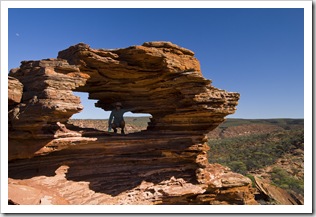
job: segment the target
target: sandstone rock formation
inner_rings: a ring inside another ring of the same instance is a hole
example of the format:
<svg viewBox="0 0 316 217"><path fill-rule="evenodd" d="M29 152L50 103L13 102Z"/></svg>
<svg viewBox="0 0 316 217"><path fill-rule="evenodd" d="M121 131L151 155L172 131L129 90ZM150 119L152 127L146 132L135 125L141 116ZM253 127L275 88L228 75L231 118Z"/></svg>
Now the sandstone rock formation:
<svg viewBox="0 0 316 217"><path fill-rule="evenodd" d="M142 45L113 50L95 49L81 43L59 52L57 59L48 59L37 61L23 61L20 68L11 70L9 75L19 80L23 86L23 94L21 102L9 110L15 110L16 115L11 118L12 125L9 131L9 161L9 176L19 185L27 185L36 189L43 188L49 192L45 198L55 195L62 198L70 204L255 204L250 180L219 165L210 165L207 160L207 139L205 134L223 122L226 115L234 113L239 97L239 93L230 93L213 87L210 80L203 78L198 61L193 52L168 42L149 42ZM123 137L100 131L91 132L87 129L79 129L66 123L69 118L83 109L79 98L73 95L73 91L89 92L89 98L98 100L96 106L108 111L116 101L120 101L126 109L138 113L150 113L152 117L146 131L128 135ZM79 186L85 183L78 194L75 189L67 189L67 185ZM61 168L67 168L62 176L55 175ZM20 203L10 198L13 203Z"/></svg>
<svg viewBox="0 0 316 217"><path fill-rule="evenodd" d="M18 79L8 76L8 112L9 110L8 119L9 129L12 130L12 120L19 118L17 116L19 112L19 107L18 105L21 101L23 92L23 86L19 81Z"/></svg>
<svg viewBox="0 0 316 217"><path fill-rule="evenodd" d="M21 158L33 156L35 152L45 145L54 138L57 131L63 131L56 122L65 123L75 113L80 112L83 108L78 97L73 95L72 90L80 85L84 85L88 75L83 75L76 66L69 65L66 60L47 59L39 61L23 61L20 68L11 70L9 75L19 80L23 85L23 96L20 104L9 110L14 114L9 117L11 124L11 129L9 133L9 159ZM11 84L9 78L9 92ZM33 143L35 139L37 142Z"/></svg>
<svg viewBox="0 0 316 217"><path fill-rule="evenodd" d="M206 133L218 126L223 121L225 116L234 113L239 97L239 93L229 93L223 90L217 89L210 85L211 81L204 78L200 71L200 65L193 52L167 42L152 42L145 43L141 46L134 46L123 49L110 50L98 49L100 50L92 49L87 45L83 44L79 44L59 52L58 58L66 59L69 63L78 66L81 72L90 76L85 85L77 88L76 91L89 92L89 99L93 99L98 100L96 106L110 111L114 102L121 101L125 108L137 113L150 113L153 117L149 125L148 130L160 130L165 132L163 133L178 131L196 131L199 133Z"/></svg>
<svg viewBox="0 0 316 217"><path fill-rule="evenodd" d="M198 136L182 135L158 135L154 133L147 133L143 132L125 136L101 136L95 141L77 144L71 144L68 140L68 148L63 147L66 143L61 140L46 148L46 154L42 152L39 156L29 159L16 160L9 164L9 177L13 179L15 184L29 186L36 189L45 189L47 195L56 195L56 202L61 200L57 198L62 198L70 204L196 204L256 204L251 186L251 181L247 178L232 172L227 168L217 164L209 165L206 158L206 152L209 147L205 144L192 144L203 139ZM11 201L16 201L12 196Z"/></svg>
<svg viewBox="0 0 316 217"><path fill-rule="evenodd" d="M14 78L9 76L8 79L8 100L9 108L11 108L20 103L22 98L23 90L23 86L19 81L18 79Z"/></svg>

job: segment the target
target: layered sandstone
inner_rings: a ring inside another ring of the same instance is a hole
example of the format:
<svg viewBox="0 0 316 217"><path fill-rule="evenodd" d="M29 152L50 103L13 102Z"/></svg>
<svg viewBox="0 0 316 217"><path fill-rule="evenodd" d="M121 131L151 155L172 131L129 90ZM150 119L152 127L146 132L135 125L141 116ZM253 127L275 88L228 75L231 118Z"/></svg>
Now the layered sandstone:
<svg viewBox="0 0 316 217"><path fill-rule="evenodd" d="M61 201L60 197L70 204L196 204L256 204L251 186L251 181L244 176L232 172L227 168L217 164L208 164L206 153L208 146L204 143L198 143L205 138L180 134L164 135L147 132L142 132L123 136L115 135L97 136L95 141L91 141L84 143L71 143L61 139L55 140L54 144L50 144L35 157L27 160L16 160L9 165L10 186L21 185L29 186L36 189L45 189L47 195L56 195L56 201ZM11 201L16 201L14 197L10 197Z"/></svg>
<svg viewBox="0 0 316 217"><path fill-rule="evenodd" d="M134 46L122 49L109 50L99 49L93 49L85 44L79 44L59 52L58 57L67 60L71 64L78 66L81 72L90 76L85 85L77 88L76 91L89 92L89 99L94 99L99 101L95 105L107 111L113 109L112 105L118 101L122 102L124 108L136 113L150 113L153 117L147 130L164 131L164 133L178 131L196 131L199 133L206 133L215 128L224 121L224 117L230 114L234 113L239 97L239 93L230 93L216 88L211 85L211 81L203 78L200 69L200 65L193 52L168 42L150 42L145 43L141 46Z"/></svg>
<svg viewBox="0 0 316 217"><path fill-rule="evenodd" d="M218 126L224 119L226 115L234 113L239 97L239 93L230 93L213 87L210 80L203 78L198 60L194 56L193 52L168 42L147 42L142 45L113 50L95 49L81 43L59 52L57 59L48 59L37 61L23 61L20 68L11 70L9 75L19 80L23 86L22 100L11 109L17 114L11 118L12 125L9 131L9 160L18 159L9 163L9 175L13 190L25 185L32 187L32 191L43 188L48 195L39 197L49 198L57 194L56 200L71 204L255 204L250 180L219 165L210 165L207 160L207 143L206 133ZM66 124L69 118L83 109L78 98L71 91L88 92L90 99L98 99L96 106L108 111L112 109L115 102L120 101L126 109L136 113L150 113L152 117L146 131L121 137L105 132L78 128ZM66 188L69 184L74 188Z"/></svg>
<svg viewBox="0 0 316 217"><path fill-rule="evenodd" d="M59 123L64 123L75 113L80 112L83 108L80 102L80 98L74 95L72 90L81 85L84 85L88 75L80 73L79 69L75 66L68 64L66 60L48 59L37 61L23 61L20 68L10 70L9 75L20 81L23 86L23 95L20 103L13 107L9 107L9 122L12 124L9 132L9 159L22 158L33 156L35 152L64 131ZM12 86L9 78L9 91L16 88ZM15 114L10 116L10 113Z"/></svg>
<svg viewBox="0 0 316 217"><path fill-rule="evenodd" d="M18 104L21 102L23 91L23 86L21 82L17 79L9 76L8 79L8 112L9 110L8 117L8 121L10 131L12 128L12 120L16 119L17 116L19 112L19 108Z"/></svg>
<svg viewBox="0 0 316 217"><path fill-rule="evenodd" d="M11 108L20 103L22 98L23 90L23 86L19 80L15 78L9 76L8 79L8 100L9 108Z"/></svg>

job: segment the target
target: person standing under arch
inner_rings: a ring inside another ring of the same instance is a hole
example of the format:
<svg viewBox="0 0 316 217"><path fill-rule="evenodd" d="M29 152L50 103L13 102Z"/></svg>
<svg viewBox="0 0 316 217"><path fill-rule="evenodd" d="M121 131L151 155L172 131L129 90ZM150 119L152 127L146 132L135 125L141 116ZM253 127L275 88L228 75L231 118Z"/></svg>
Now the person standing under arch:
<svg viewBox="0 0 316 217"><path fill-rule="evenodd" d="M111 111L108 123L108 130L110 133L112 127L114 131L114 133L117 133L117 128L121 128L121 134L125 134L124 127L125 129L125 122L123 117L124 113L128 111L129 110L123 109L122 108L122 103L119 102L115 103L115 109ZM113 119L113 123L112 121Z"/></svg>

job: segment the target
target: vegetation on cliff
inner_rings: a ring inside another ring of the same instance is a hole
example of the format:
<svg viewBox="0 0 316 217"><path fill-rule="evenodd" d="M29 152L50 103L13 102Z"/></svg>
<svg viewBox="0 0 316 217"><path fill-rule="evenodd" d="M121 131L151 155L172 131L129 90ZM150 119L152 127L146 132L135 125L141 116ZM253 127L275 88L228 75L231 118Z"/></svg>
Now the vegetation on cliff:
<svg viewBox="0 0 316 217"><path fill-rule="evenodd" d="M304 121L301 119L286 119L254 120L228 119L226 122L219 126L218 134L223 135L223 131L229 131L230 128L235 127L235 135L229 134L220 138L213 134L208 142L210 149L208 158L210 163L219 163L232 169L232 171L252 177L250 174L263 173L270 179L271 183L290 192L294 192L303 195L304 193L304 173L303 169L304 137ZM246 125L248 131L254 131L253 133L237 132L238 127L244 130ZM267 125L269 125L272 131L268 130ZM259 126L261 123L261 132ZM259 128L256 130L252 127Z"/></svg>

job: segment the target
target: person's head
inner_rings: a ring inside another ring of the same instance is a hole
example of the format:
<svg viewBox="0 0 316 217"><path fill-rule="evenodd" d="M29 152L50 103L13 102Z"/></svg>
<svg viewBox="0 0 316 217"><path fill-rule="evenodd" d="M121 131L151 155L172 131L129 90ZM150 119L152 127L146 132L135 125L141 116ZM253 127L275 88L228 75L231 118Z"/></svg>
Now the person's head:
<svg viewBox="0 0 316 217"><path fill-rule="evenodd" d="M119 102L118 101L115 105L115 108L118 110L122 108L122 104Z"/></svg>

